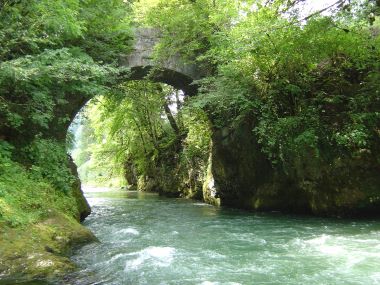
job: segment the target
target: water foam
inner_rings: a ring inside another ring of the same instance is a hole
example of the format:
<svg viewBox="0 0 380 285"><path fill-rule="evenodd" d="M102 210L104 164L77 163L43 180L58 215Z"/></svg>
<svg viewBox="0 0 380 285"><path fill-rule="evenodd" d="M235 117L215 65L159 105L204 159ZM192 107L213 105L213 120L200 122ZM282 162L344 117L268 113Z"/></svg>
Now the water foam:
<svg viewBox="0 0 380 285"><path fill-rule="evenodd" d="M122 229L117 232L120 234L126 234L139 235L139 231L133 228L124 228L126 229Z"/></svg>
<svg viewBox="0 0 380 285"><path fill-rule="evenodd" d="M128 255L133 256L138 256L134 259L126 261L125 271L137 270L146 263L153 263L153 265L161 267L166 267L170 265L173 261L175 252L175 248L169 247L164 247L150 246L140 251L131 253Z"/></svg>
<svg viewBox="0 0 380 285"><path fill-rule="evenodd" d="M226 258L226 256L215 251L209 250L205 250L207 251L204 251L205 256L209 257L207 258L216 259L222 259Z"/></svg>
<svg viewBox="0 0 380 285"><path fill-rule="evenodd" d="M207 281L208 280L204 281L200 284L203 285L217 285L221 284L219 282ZM232 282L228 282L227 284L230 285L241 285L241 283ZM223 283L224 284L226 284L227 283Z"/></svg>
<svg viewBox="0 0 380 285"><path fill-rule="evenodd" d="M212 205L205 203L195 202L197 203L193 203L193 205L198 206L208 207L212 207Z"/></svg>
<svg viewBox="0 0 380 285"><path fill-rule="evenodd" d="M336 245L337 241L331 236L324 234L319 237L305 241L305 243L311 246L316 250L321 253L325 255L330 255L335 256L340 255L344 255L348 252L340 245Z"/></svg>
<svg viewBox="0 0 380 285"><path fill-rule="evenodd" d="M324 234L319 237L304 241L307 243L311 245L324 245L326 242L330 237L327 235Z"/></svg>

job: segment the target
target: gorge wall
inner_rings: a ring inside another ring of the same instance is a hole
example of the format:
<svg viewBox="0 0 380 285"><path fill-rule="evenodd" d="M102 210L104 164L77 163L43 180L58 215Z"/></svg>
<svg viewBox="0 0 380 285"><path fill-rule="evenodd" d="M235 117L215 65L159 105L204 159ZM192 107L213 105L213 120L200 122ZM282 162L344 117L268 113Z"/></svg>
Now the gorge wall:
<svg viewBox="0 0 380 285"><path fill-rule="evenodd" d="M254 126L254 121L247 119L229 128L217 129L213 130L211 155L207 178L204 184L204 199L210 203L261 211L278 211L325 216L350 217L357 216L376 216L380 214L379 192L380 178L378 174L380 170L379 164L373 156L366 154L353 160L337 158L331 163L320 158L316 158L312 153L301 153L290 162L290 171L286 172L280 167L273 167L269 161L263 154L252 130Z"/></svg>

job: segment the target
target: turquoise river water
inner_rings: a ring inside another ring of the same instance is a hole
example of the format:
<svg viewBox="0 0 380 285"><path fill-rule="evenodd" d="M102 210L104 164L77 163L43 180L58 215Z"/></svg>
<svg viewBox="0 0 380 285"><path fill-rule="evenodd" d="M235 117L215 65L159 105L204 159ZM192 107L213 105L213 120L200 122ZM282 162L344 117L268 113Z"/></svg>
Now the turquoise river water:
<svg viewBox="0 0 380 285"><path fill-rule="evenodd" d="M73 257L82 270L75 278L75 284L205 284L346 284L380 284L380 221L358 221L325 219L284 215L279 213L261 214L215 207L202 203L187 200L161 198L154 194L118 191L120 192L98 192L86 193L94 213L89 216L85 223L97 236L101 242L88 245L78 250Z"/></svg>

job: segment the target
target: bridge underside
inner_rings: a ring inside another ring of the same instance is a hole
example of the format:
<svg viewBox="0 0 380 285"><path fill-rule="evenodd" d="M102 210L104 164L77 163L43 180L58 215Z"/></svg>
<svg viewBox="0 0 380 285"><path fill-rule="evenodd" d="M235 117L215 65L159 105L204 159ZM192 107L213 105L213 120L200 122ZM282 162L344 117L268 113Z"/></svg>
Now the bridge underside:
<svg viewBox="0 0 380 285"><path fill-rule="evenodd" d="M131 68L131 73L128 80L140 80L145 79L157 82L165 83L172 86L177 89L184 91L185 95L192 96L196 95L197 91L197 85L193 83L193 79L183 74L176 71L162 68L157 68L150 66L140 66Z"/></svg>

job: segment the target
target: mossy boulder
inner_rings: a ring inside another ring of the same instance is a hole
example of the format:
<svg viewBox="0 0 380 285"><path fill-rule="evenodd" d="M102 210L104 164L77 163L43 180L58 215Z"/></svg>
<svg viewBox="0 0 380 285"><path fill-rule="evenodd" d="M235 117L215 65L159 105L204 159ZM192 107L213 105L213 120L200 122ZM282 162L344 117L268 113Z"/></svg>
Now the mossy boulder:
<svg viewBox="0 0 380 285"><path fill-rule="evenodd" d="M96 237L87 229L72 218L56 211L51 211L48 217L42 221L34 224L15 228L5 227L1 227L0 234L0 257L0 279L11 279L15 278L28 280L41 279L53 279L64 275L76 269L76 267L68 257L71 249L82 244L97 241Z"/></svg>
<svg viewBox="0 0 380 285"><path fill-rule="evenodd" d="M71 186L71 190L67 192L55 188L47 181L34 178L22 165L4 157L0 162L0 168L3 172L0 176L0 279L21 279L29 280L45 278L53 278L67 273L75 269L75 265L69 260L68 255L73 247L96 240L93 234L78 222L90 213L90 209L80 189L80 182L78 178ZM12 280L7 283L12 284Z"/></svg>

